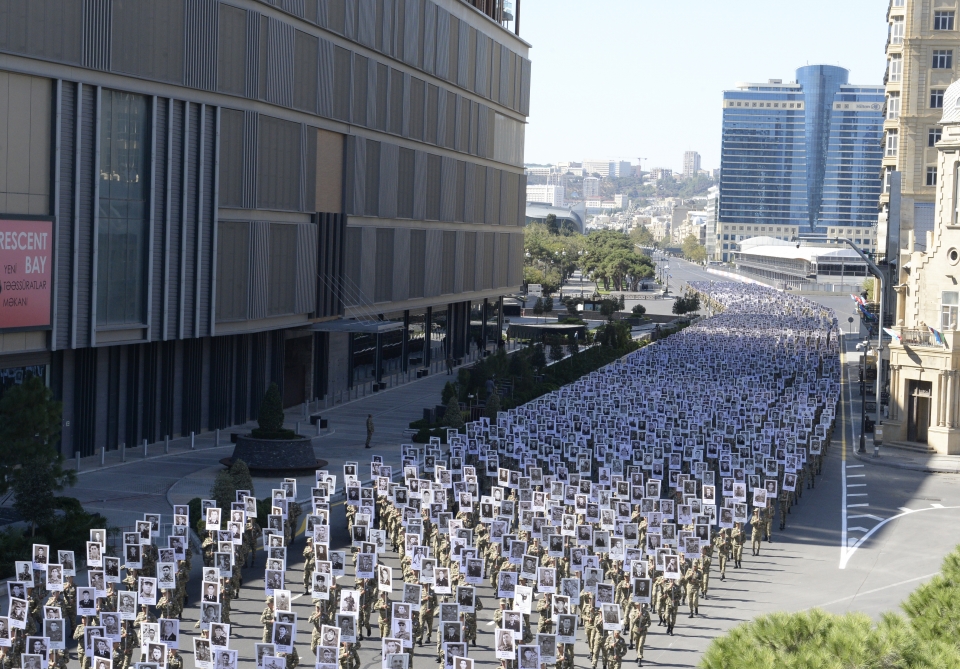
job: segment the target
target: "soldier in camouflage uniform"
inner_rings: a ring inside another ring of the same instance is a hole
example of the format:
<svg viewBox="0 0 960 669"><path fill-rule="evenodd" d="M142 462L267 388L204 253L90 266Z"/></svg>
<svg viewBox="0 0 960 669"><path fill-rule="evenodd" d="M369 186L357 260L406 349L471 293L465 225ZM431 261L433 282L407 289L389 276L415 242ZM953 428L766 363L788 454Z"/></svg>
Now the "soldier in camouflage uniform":
<svg viewBox="0 0 960 669"><path fill-rule="evenodd" d="M755 556L759 556L760 544L761 546L762 528L763 522L761 509L755 508L753 511L751 518L751 536L752 554Z"/></svg>
<svg viewBox="0 0 960 669"><path fill-rule="evenodd" d="M316 651L321 642L321 634L323 622L323 618L319 601L315 603L315 610L308 620L308 622L311 626L311 652L316 656Z"/></svg>
<svg viewBox="0 0 960 669"><path fill-rule="evenodd" d="M477 612L483 609L482 601L479 596L475 596L474 600L475 613L462 613L464 626L464 641L476 647L477 629Z"/></svg>
<svg viewBox="0 0 960 669"><path fill-rule="evenodd" d="M387 592L382 592L374 608L378 613L378 622L381 638L387 638L390 634L390 630L392 611L392 605Z"/></svg>
<svg viewBox="0 0 960 669"><path fill-rule="evenodd" d="M690 570L684 575L684 579L686 587L686 597L689 610L689 617L693 617L698 614L699 597L700 589L702 585L702 575L700 571L700 566L695 562Z"/></svg>
<svg viewBox="0 0 960 669"><path fill-rule="evenodd" d="M315 556L311 538L306 538L306 545L303 551L304 562L303 571L303 580L304 594L310 594L312 583L312 576L315 566Z"/></svg>
<svg viewBox="0 0 960 669"><path fill-rule="evenodd" d="M734 565L737 569L742 567L743 548L746 537L742 522L737 522L733 528L732 537L732 545Z"/></svg>
<svg viewBox="0 0 960 669"><path fill-rule="evenodd" d="M421 600L419 616L420 630L420 634L418 638L419 645L423 647L423 635L426 631L426 642L429 644L432 636L433 624L437 606L437 597L430 590L429 586L424 588Z"/></svg>
<svg viewBox="0 0 960 669"><path fill-rule="evenodd" d="M260 623L263 627L262 643L268 643L270 639L275 618L274 605L274 600L273 596L268 596L266 599L266 604L260 616Z"/></svg>
<svg viewBox="0 0 960 669"><path fill-rule="evenodd" d="M677 612L682 599L682 590L678 582L670 580L668 583L666 591L666 610L665 614L667 626L667 634L673 635L673 631L676 621Z"/></svg>
<svg viewBox="0 0 960 669"><path fill-rule="evenodd" d="M340 669L359 669L360 665L360 659L357 650L357 644L353 644L344 642L341 645L341 650L339 658L340 665Z"/></svg>
<svg viewBox="0 0 960 669"><path fill-rule="evenodd" d="M648 631L651 624L651 619L648 604L638 605L630 622L630 648L636 648L638 665L642 663L644 647Z"/></svg>
<svg viewBox="0 0 960 669"><path fill-rule="evenodd" d="M183 669L183 660L176 648L168 648L167 665L167 669Z"/></svg>
<svg viewBox="0 0 960 669"><path fill-rule="evenodd" d="M604 657L606 669L621 669L621 661L625 658L627 651L627 644L621 635L620 631L614 631L607 636L604 645Z"/></svg>
<svg viewBox="0 0 960 669"><path fill-rule="evenodd" d="M78 642L77 649L78 660L79 660L81 669L89 669L90 665L90 660L86 655L86 649L84 643L84 636L85 628L89 623L87 616L83 616L80 622L76 627L71 638Z"/></svg>

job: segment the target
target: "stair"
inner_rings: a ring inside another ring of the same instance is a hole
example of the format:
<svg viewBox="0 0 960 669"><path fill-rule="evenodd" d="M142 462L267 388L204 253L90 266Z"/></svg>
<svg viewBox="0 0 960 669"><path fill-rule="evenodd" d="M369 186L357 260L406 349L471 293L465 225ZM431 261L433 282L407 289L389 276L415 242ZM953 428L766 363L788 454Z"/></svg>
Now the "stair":
<svg viewBox="0 0 960 669"><path fill-rule="evenodd" d="M883 448L890 448L926 454L936 454L937 452L935 448L927 444L897 441L898 442L884 442Z"/></svg>

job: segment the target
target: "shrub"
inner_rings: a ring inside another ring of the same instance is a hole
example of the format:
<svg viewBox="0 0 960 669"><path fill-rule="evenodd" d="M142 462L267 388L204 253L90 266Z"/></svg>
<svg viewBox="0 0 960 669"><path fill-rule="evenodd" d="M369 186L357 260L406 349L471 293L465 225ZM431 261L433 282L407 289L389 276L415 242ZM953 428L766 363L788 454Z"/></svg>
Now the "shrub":
<svg viewBox="0 0 960 669"><path fill-rule="evenodd" d="M449 402L451 397L455 396L457 393L455 388L453 384L449 381L445 383L441 396L443 405L447 405ZM464 372L467 370L462 369L459 371Z"/></svg>
<svg viewBox="0 0 960 669"><path fill-rule="evenodd" d="M497 415L501 408L500 396L495 392L489 397L486 403L485 414L490 420L492 425L496 424Z"/></svg>
<svg viewBox="0 0 960 669"><path fill-rule="evenodd" d="M251 474L247 465L243 460L238 459L232 465L229 471L234 485L234 490L249 490L251 495L255 493Z"/></svg>
<svg viewBox="0 0 960 669"><path fill-rule="evenodd" d="M278 440L297 439L298 435L292 430L283 428L285 418L282 405L282 398L276 383L271 383L267 390L259 409L258 420L259 427L252 431L252 436L259 439Z"/></svg>
<svg viewBox="0 0 960 669"><path fill-rule="evenodd" d="M541 369L546 366L547 363L542 344L537 344L534 348L532 355L530 357L530 364L537 369Z"/></svg>
<svg viewBox="0 0 960 669"><path fill-rule="evenodd" d="M631 311L634 316L643 316L646 311L645 307L641 304L638 304L633 307Z"/></svg>
<svg viewBox="0 0 960 669"><path fill-rule="evenodd" d="M233 478L228 470L220 470L217 474L210 493L210 497L216 501L218 508L225 510L229 510L236 497L236 486Z"/></svg>
<svg viewBox="0 0 960 669"><path fill-rule="evenodd" d="M445 426L458 429L464 427L463 413L460 408L458 398L453 395L448 402L443 418L442 423Z"/></svg>

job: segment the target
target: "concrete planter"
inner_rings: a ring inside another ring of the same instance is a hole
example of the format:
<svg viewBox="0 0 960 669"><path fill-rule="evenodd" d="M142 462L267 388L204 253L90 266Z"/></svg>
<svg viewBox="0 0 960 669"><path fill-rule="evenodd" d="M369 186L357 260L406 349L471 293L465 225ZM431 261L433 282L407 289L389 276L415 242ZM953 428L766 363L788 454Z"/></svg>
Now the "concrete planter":
<svg viewBox="0 0 960 669"><path fill-rule="evenodd" d="M248 435L238 435L233 455L229 458L221 461L228 466L238 459L243 460L251 471L268 474L309 470L313 471L326 465L325 461L316 459L310 438L283 440L258 439Z"/></svg>

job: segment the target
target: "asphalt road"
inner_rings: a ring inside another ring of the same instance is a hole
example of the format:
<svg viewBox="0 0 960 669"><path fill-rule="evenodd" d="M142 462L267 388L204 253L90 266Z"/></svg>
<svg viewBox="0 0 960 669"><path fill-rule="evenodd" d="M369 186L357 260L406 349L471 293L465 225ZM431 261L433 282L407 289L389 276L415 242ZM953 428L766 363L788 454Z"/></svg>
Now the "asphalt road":
<svg viewBox="0 0 960 669"><path fill-rule="evenodd" d="M936 573L945 554L954 548L957 523L960 518L960 476L897 470L860 462L851 456L859 429L859 401L856 382L856 356L850 352L858 336L848 337L842 407L834 439L815 489L804 490L799 505L794 507L783 532L774 524L774 543L764 543L759 558L745 551L742 570L728 568L726 581L721 581L714 563L708 599L700 601L700 618L690 619L683 605L673 637L655 623L648 636L645 667L694 667L711 640L739 623L775 610L797 611L818 607L837 613L860 610L876 618L883 612L893 611L912 590ZM233 602L231 648L238 649L242 669L254 669L254 644L260 640L259 616L264 604L262 554L257 569L246 569L241 596ZM486 608L478 616L478 646L468 651L478 667L499 666L493 652L493 613L498 604L488 584L478 590ZM306 622L312 610L309 598L301 595L293 604L300 621L297 644L302 666L314 664ZM685 280L717 280L716 276L682 261L671 260L674 293ZM361 666L365 669L380 666L380 645L375 615L372 621L373 637L360 645ZM291 556L287 580L295 595L300 592L303 537L287 552ZM185 613L183 629L193 628L186 619L196 620L201 559L197 558L190 586L191 604ZM436 667L436 635L430 645L415 649L414 668ZM852 308L849 296L826 296L819 300L835 308L844 323ZM590 667L582 628L576 648L576 667ZM394 553L385 558L399 577L399 561ZM331 544L346 545L345 531L334 535ZM183 651L186 668L193 667L191 647ZM340 584L353 585L351 564ZM334 512L333 522L343 524L342 506ZM637 655L631 650L626 667L632 665ZM166 513L170 510L158 499L157 509Z"/></svg>

